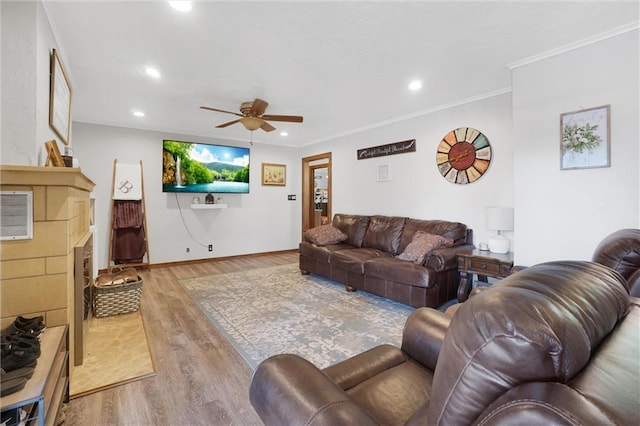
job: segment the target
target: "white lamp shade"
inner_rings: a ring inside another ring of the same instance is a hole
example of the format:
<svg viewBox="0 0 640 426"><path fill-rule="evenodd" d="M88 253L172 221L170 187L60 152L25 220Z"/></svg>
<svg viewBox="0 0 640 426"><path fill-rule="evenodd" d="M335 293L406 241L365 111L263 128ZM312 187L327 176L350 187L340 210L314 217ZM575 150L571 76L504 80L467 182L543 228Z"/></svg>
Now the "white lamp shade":
<svg viewBox="0 0 640 426"><path fill-rule="evenodd" d="M513 208L497 207L486 207L486 225L488 229L493 230L503 231L508 230L513 230L514 221L513 214Z"/></svg>

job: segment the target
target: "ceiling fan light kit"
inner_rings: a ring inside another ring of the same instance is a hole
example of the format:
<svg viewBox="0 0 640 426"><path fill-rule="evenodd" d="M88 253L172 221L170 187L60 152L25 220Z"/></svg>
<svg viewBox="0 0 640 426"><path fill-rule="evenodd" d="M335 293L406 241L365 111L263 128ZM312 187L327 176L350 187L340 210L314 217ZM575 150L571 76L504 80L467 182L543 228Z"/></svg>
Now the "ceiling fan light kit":
<svg viewBox="0 0 640 426"><path fill-rule="evenodd" d="M265 121L261 119L256 117L244 117L239 120L244 126L247 130L254 131L261 127L264 122Z"/></svg>
<svg viewBox="0 0 640 426"><path fill-rule="evenodd" d="M270 132L277 129L266 121L271 121L292 122L299 123L303 122L303 116L277 115L263 115L269 103L261 99L257 98L252 102L243 102L240 107L240 113L204 106L199 107L203 109L235 115L241 118L217 125L216 128L223 128L240 122L248 131L254 131L259 128L266 132Z"/></svg>

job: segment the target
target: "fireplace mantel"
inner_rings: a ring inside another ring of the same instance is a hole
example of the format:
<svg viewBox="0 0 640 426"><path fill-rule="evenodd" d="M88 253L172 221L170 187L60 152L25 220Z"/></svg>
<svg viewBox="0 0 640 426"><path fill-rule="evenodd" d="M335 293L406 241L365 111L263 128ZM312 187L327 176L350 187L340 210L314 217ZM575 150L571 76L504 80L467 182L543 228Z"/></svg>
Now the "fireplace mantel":
<svg viewBox="0 0 640 426"><path fill-rule="evenodd" d="M5 191L33 191L33 240L0 241L0 298L1 326L5 328L19 315L28 317L43 315L47 326L69 324L69 339L70 359L74 359L74 325L75 321L74 302L74 247L84 240L90 232L90 193L96 185L77 168L20 166L0 165L0 190Z"/></svg>

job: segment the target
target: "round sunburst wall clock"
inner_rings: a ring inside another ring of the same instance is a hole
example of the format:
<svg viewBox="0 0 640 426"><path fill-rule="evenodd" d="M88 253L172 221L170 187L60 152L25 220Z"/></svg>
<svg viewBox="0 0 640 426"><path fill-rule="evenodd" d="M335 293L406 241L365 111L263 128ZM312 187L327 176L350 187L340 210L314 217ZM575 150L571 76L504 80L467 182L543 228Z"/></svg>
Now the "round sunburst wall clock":
<svg viewBox="0 0 640 426"><path fill-rule="evenodd" d="M461 127L447 133L441 141L438 146L436 157L437 166L442 176L450 182L457 184L467 184L478 180L487 170L490 164L492 155L491 147L489 141L484 134L474 128L466 127Z"/></svg>

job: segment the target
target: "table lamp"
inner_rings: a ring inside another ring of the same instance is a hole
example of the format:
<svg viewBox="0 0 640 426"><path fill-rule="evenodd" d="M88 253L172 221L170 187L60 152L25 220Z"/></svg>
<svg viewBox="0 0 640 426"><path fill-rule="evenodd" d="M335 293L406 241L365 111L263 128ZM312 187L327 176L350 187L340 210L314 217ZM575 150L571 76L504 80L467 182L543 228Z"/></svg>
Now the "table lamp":
<svg viewBox="0 0 640 426"><path fill-rule="evenodd" d="M498 234L488 239L488 244L490 252L504 254L509 252L510 244L510 240L502 235L502 231L513 230L513 208L497 207L486 207L486 225L488 229L497 231Z"/></svg>

